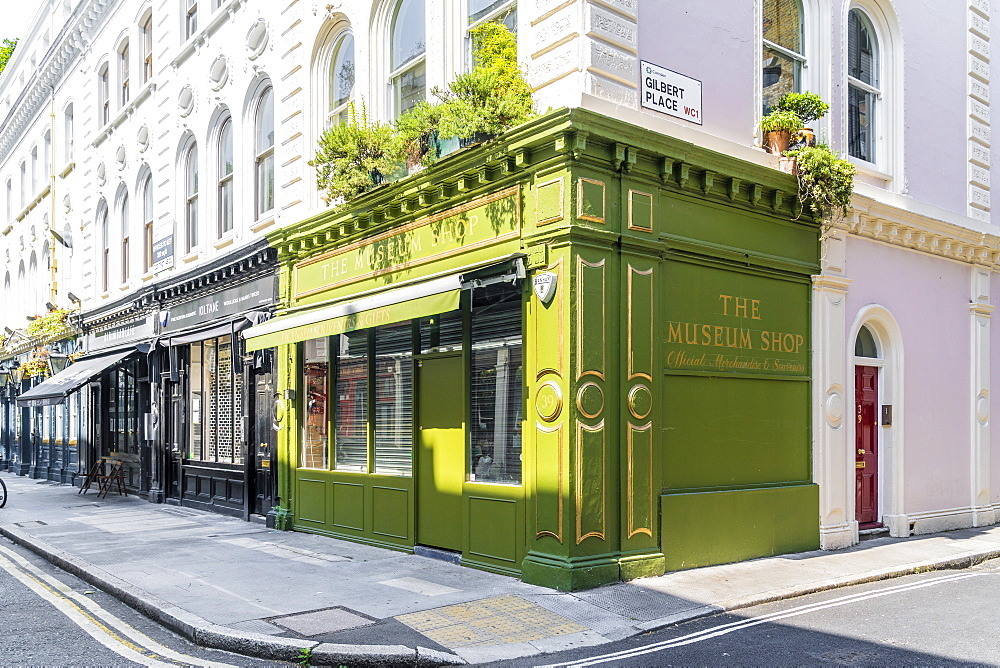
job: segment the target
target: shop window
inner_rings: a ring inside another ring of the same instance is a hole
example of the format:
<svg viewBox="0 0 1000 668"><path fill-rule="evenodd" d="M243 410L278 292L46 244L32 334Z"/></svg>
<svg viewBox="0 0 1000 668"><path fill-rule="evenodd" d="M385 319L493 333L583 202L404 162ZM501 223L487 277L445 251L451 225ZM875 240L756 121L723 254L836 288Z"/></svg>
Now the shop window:
<svg viewBox="0 0 1000 668"><path fill-rule="evenodd" d="M506 284L495 285L475 290L472 303L471 330L471 394L469 479L473 481L520 485L522 476L521 453L522 387L523 383L521 291Z"/></svg>
<svg viewBox="0 0 1000 668"><path fill-rule="evenodd" d="M305 399L305 412L299 464L301 468L328 469L329 387L329 369L328 338L308 340L303 345L303 368Z"/></svg>
<svg viewBox="0 0 1000 668"><path fill-rule="evenodd" d="M244 462L243 406L242 397L246 394L242 375L235 372L232 337L225 336L190 345L190 427L189 454L191 459L209 462L240 464Z"/></svg>
<svg viewBox="0 0 1000 668"><path fill-rule="evenodd" d="M408 321L401 324L381 327L375 330L375 473L410 475L412 468L413 420L413 364L412 359L413 341L412 324Z"/></svg>
<svg viewBox="0 0 1000 668"><path fill-rule="evenodd" d="M124 454L138 455L140 442L139 424L140 420L139 414L141 402L137 400L140 391L138 379L140 362L136 360L128 360L113 367L108 373L106 387L108 391L109 445L105 452L116 452Z"/></svg>
<svg viewBox="0 0 1000 668"><path fill-rule="evenodd" d="M783 94L802 91L802 71L806 64L803 45L803 32L802 9L800 0L763 0L762 87L763 114L767 114Z"/></svg>
<svg viewBox="0 0 1000 668"><path fill-rule="evenodd" d="M338 124L346 120L348 115L348 107L354 94L356 72L355 65L355 45L353 33L346 31L338 39L330 62L329 83L328 118L328 125Z"/></svg>
<svg viewBox="0 0 1000 668"><path fill-rule="evenodd" d="M368 397L368 330L345 333L335 340L339 342L337 365L335 422L336 428L335 445L335 469L367 472Z"/></svg>
<svg viewBox="0 0 1000 668"><path fill-rule="evenodd" d="M848 16L848 151L851 156L872 163L876 161L875 147L877 102L881 97L879 74L879 56L877 39L875 30L869 17L860 9L852 9Z"/></svg>
<svg viewBox="0 0 1000 668"><path fill-rule="evenodd" d="M391 28L391 60L390 85L393 92L394 115L398 117L415 105L426 98L426 65L425 61L426 41L425 12L424 0L403 0L397 5Z"/></svg>

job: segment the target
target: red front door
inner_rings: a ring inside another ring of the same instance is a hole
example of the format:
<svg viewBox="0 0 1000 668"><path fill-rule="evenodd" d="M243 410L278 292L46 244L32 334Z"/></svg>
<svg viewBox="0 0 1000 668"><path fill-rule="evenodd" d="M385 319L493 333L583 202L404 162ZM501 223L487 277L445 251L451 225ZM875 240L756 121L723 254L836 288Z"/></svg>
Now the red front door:
<svg viewBox="0 0 1000 668"><path fill-rule="evenodd" d="M856 366L855 371L856 405L856 456L856 518L862 528L878 523L878 416L878 367Z"/></svg>

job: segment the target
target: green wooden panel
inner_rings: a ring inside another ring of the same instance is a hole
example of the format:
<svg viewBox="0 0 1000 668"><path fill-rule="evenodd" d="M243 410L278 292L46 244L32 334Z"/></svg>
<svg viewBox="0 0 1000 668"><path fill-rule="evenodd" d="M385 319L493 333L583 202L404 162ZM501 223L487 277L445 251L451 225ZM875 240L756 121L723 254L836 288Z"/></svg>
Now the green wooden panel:
<svg viewBox="0 0 1000 668"><path fill-rule="evenodd" d="M405 489L376 486L372 486L372 533L406 540L410 538L409 533L409 492Z"/></svg>
<svg viewBox="0 0 1000 668"><path fill-rule="evenodd" d="M516 564L517 556L517 541L518 529L517 514L518 506L515 501L477 497L470 497L468 517L468 552L478 556Z"/></svg>
<svg viewBox="0 0 1000 668"><path fill-rule="evenodd" d="M666 344L664 360L668 371L698 372L716 374L747 374L807 378L810 367L810 285L802 283L728 269L681 262L670 262L665 265L666 277L664 289L669 298L665 300L665 317L661 322L661 335Z"/></svg>
<svg viewBox="0 0 1000 668"><path fill-rule="evenodd" d="M298 493L296 501L295 515L296 521L323 524L327 522L326 501L327 484L326 480L300 477L298 481Z"/></svg>
<svg viewBox="0 0 1000 668"><path fill-rule="evenodd" d="M735 249L740 252L787 259L815 265L818 261L818 247L816 229L813 224L790 222L787 217L775 218L760 213L747 211L692 197L673 193L666 193L660 199L660 210L656 218L664 222L664 232L670 235Z"/></svg>
<svg viewBox="0 0 1000 668"><path fill-rule="evenodd" d="M578 209L578 215L580 219L593 222L604 223L606 216L606 184L601 180L580 178L578 182L578 196L579 200Z"/></svg>
<svg viewBox="0 0 1000 668"><path fill-rule="evenodd" d="M758 379L688 376L668 376L663 385L665 419L663 465L663 484L665 489L699 488L752 485L810 480L810 462L809 383Z"/></svg>
<svg viewBox="0 0 1000 668"><path fill-rule="evenodd" d="M419 543L458 551L463 548L463 483L465 479L465 436L466 384L460 380L464 378L464 365L462 356L419 359L417 366L418 399L417 420L419 427L417 485L417 539Z"/></svg>
<svg viewBox="0 0 1000 668"><path fill-rule="evenodd" d="M699 493L670 494L661 496L662 547L668 571L732 562L751 558L819 549L818 518L818 485L808 485Z"/></svg>
<svg viewBox="0 0 1000 668"><path fill-rule="evenodd" d="M333 507L332 526L360 531L365 529L364 514L364 484L332 482Z"/></svg>
<svg viewBox="0 0 1000 668"><path fill-rule="evenodd" d="M545 181L535 187L535 220L538 225L542 225L558 221L564 217L565 177Z"/></svg>

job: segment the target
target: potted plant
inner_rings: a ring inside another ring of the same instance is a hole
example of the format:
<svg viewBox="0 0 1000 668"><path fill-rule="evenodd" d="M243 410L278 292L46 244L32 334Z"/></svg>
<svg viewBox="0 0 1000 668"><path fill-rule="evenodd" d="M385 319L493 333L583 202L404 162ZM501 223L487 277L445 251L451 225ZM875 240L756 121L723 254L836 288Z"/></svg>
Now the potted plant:
<svg viewBox="0 0 1000 668"><path fill-rule="evenodd" d="M397 121L396 128L412 148L416 144L430 149L422 155L425 164L434 160L440 152L440 140L458 139L462 147L486 141L527 120L535 115L531 90L517 62L516 36L502 24L486 23L471 31L474 47L472 70L457 77L445 91L436 88L432 92L438 103L434 105L424 102L415 106Z"/></svg>
<svg viewBox="0 0 1000 668"><path fill-rule="evenodd" d="M791 142L792 134L802 129L803 125L801 118L795 112L776 108L762 118L760 127L764 137L764 147L769 153L780 155L787 150Z"/></svg>
<svg viewBox="0 0 1000 668"><path fill-rule="evenodd" d="M37 316L29 323L25 329L25 334L30 338L48 339L53 337L64 331L67 327L67 318L73 309L52 309L44 314Z"/></svg>
<svg viewBox="0 0 1000 668"><path fill-rule="evenodd" d="M22 378L32 378L38 376L48 376L50 371L47 358L43 356L34 356L22 364L21 363Z"/></svg>
<svg viewBox="0 0 1000 668"><path fill-rule="evenodd" d="M363 102L359 109L352 103L349 107L348 120L329 127L321 136L316 156L308 164L317 169L317 187L325 193L324 199L328 202L343 203L379 185L404 161L404 143L391 126L370 120Z"/></svg>
<svg viewBox="0 0 1000 668"><path fill-rule="evenodd" d="M815 146L815 134L810 125L813 121L823 117L829 109L829 104L825 103L817 93L806 92L804 93L786 93L778 101L773 109L792 112L799 116L803 126L799 131L805 144L809 146Z"/></svg>
<svg viewBox="0 0 1000 668"><path fill-rule="evenodd" d="M804 209L809 211L816 218L827 219L836 214L846 215L850 209L854 178L856 169L851 162L836 155L824 143L819 145L787 151L786 155L796 159L795 173L798 180L799 190L798 195Z"/></svg>

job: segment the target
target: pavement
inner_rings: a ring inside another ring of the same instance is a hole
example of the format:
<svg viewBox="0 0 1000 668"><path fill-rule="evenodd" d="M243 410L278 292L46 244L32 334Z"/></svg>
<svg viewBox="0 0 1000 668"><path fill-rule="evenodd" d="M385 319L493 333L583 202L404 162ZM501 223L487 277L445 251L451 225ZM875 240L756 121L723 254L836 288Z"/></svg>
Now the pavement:
<svg viewBox="0 0 1000 668"><path fill-rule="evenodd" d="M183 507L151 504L135 496L78 494L75 487L2 474L9 490L7 506L0 510L0 533L200 645L278 661L295 661L301 649L311 649L313 665L448 665L475 664L598 645L707 615L834 588L943 568L963 568L1000 555L1000 526L960 530L909 538L873 538L846 550L808 552L683 571L571 593L557 591L443 561L310 534L272 530L259 524Z"/></svg>

